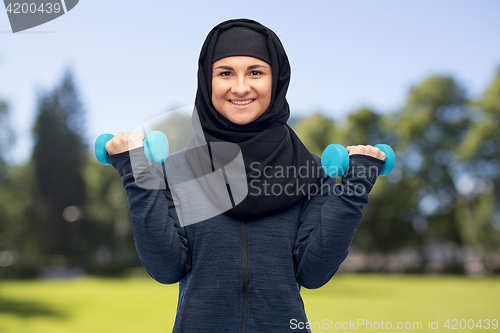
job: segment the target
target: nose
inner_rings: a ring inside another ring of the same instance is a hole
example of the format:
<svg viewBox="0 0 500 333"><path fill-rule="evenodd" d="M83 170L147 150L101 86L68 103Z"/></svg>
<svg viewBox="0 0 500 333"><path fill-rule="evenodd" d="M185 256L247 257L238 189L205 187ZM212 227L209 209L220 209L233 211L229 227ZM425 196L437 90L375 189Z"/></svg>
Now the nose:
<svg viewBox="0 0 500 333"><path fill-rule="evenodd" d="M240 76L235 80L233 85L231 88L231 92L236 95L241 96L243 96L250 92L251 88L247 81L246 82L246 77L242 77Z"/></svg>

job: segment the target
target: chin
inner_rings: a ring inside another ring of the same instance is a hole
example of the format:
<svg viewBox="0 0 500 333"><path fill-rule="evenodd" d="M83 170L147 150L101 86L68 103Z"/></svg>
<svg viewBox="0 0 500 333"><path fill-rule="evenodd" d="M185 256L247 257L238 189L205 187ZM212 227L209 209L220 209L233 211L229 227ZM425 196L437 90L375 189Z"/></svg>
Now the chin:
<svg viewBox="0 0 500 333"><path fill-rule="evenodd" d="M236 117L234 118L230 118L229 120L234 123L240 125L244 125L249 123L253 121L254 119L255 118L241 117Z"/></svg>
<svg viewBox="0 0 500 333"><path fill-rule="evenodd" d="M242 114L242 112L227 112L224 116L230 121L235 124L242 125L248 124L249 123L253 121L257 118L257 115L253 113L248 113Z"/></svg>

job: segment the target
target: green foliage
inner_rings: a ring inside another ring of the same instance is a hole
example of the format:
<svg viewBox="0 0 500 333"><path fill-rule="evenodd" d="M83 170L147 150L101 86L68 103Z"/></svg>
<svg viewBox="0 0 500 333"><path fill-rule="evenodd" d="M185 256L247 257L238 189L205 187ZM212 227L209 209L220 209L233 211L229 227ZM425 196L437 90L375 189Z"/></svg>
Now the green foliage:
<svg viewBox="0 0 500 333"><path fill-rule="evenodd" d="M340 127L341 129L341 144L346 145L364 145L368 144L373 145L383 142L382 117L368 108L364 107L349 114L347 120L346 124Z"/></svg>
<svg viewBox="0 0 500 333"><path fill-rule="evenodd" d="M474 103L475 108L471 110L470 117L475 120L469 128L462 144L459 149L463 158L480 158L482 154L492 159L496 159L500 156L498 147L500 147L500 135L499 131L500 127L500 66L497 74L490 86L479 101ZM492 149L491 146L496 146L496 149Z"/></svg>
<svg viewBox="0 0 500 333"><path fill-rule="evenodd" d="M480 250L484 253L489 253L500 249L500 119L500 67L491 84L479 101L474 102L474 107L470 112L471 124L467 130L465 137L457 149L462 162L468 166L461 172L461 180L467 180L473 183L474 187L460 194L461 204L455 212L455 216L462 226L461 232L466 244Z"/></svg>
<svg viewBox="0 0 500 333"><path fill-rule="evenodd" d="M34 213L33 226L36 230L39 237L38 246L43 254L63 256L73 264L79 262L82 255L80 245L85 230L82 221L67 222L63 215L64 210L70 206L83 207L85 197L85 184L82 177L82 169L85 158L86 150L82 135L83 111L71 74L67 72L61 84L54 91L40 97L37 118L33 131L35 142L32 160L35 176L33 192L37 197L33 207Z"/></svg>
<svg viewBox="0 0 500 333"><path fill-rule="evenodd" d="M155 130L161 131L166 134L169 142L169 154L171 154L181 150L185 148L190 140L194 134L193 128L191 124L191 116L184 115L179 112L174 111L169 113L168 118L162 123L157 124L154 129Z"/></svg>
<svg viewBox="0 0 500 333"><path fill-rule="evenodd" d="M30 222L31 214L30 208L36 199L32 191L32 185L34 181L32 166L29 164L18 166L8 166L6 173L6 182L0 186L0 251L8 251L12 257L12 266L0 268L0 278L10 275L21 276L33 276L33 270L39 268L41 263L41 258L38 246L38 240Z"/></svg>
<svg viewBox="0 0 500 333"><path fill-rule="evenodd" d="M93 153L89 154L83 140L83 109L71 73L67 72L60 85L52 91L40 96L38 114L33 131L35 143L32 159L27 164L8 166L3 174L6 180L0 186L0 252L7 251L12 258L11 263L0 263L7 266L0 269L0 278L37 276L39 270L48 266L84 266L90 273L107 274L118 274L128 267L140 264L135 248L131 230L127 199L121 179L114 168L103 166L97 162ZM64 208L75 205L72 216L63 217ZM1 111L5 112L6 108L2 107Z"/></svg>
<svg viewBox="0 0 500 333"><path fill-rule="evenodd" d="M321 156L321 155L326 146L334 141L335 134L335 123L330 119L326 118L318 112L313 115L297 123L296 128L296 132L304 144L313 155Z"/></svg>
<svg viewBox="0 0 500 333"><path fill-rule="evenodd" d="M8 120L9 112L8 104L4 101L0 100L0 184L3 184L6 180L7 165L6 160L6 155L14 142L14 134L11 128Z"/></svg>
<svg viewBox="0 0 500 333"><path fill-rule="evenodd" d="M473 199L466 200L465 198L461 198L462 202L457 208L456 214L456 218L460 226L460 231L465 243L479 250L484 253L491 253L498 250L500 242L500 225L497 213L494 206L499 203L495 202L495 197L489 193L485 193ZM498 226L492 224L497 222Z"/></svg>
<svg viewBox="0 0 500 333"><path fill-rule="evenodd" d="M407 207L413 211L412 223L426 224L429 230L424 235L424 239L433 239L450 240L459 244L464 243L459 231L459 226L453 216L453 212L456 206L456 191L454 178L456 174L457 162L456 147L462 141L469 123L468 115L469 109L464 89L451 77L430 77L411 89L405 106L400 113L394 129L397 136L400 160L404 165L402 178L418 184L414 189L415 193L413 200L407 203Z"/></svg>
<svg viewBox="0 0 500 333"><path fill-rule="evenodd" d="M405 106L400 114L400 120L396 129L400 140L401 148L405 148L411 143L417 140L421 144L426 144L425 148L439 144L445 147L456 145L457 139L460 140L464 129L467 124L466 110L465 105L467 101L465 94L465 90L457 84L453 78L449 77L440 77L434 76L425 80L421 83L411 89Z"/></svg>
<svg viewBox="0 0 500 333"><path fill-rule="evenodd" d="M91 273L108 274L121 273L124 268L140 264L136 251L131 228L127 197L126 193L123 188L122 180L114 168L101 165L94 157L89 155L83 171L83 175L87 189L84 209L87 227L86 237L87 248L86 267Z"/></svg>
<svg viewBox="0 0 500 333"><path fill-rule="evenodd" d="M6 102L0 100L0 252L4 251L10 256L9 261L14 265L8 268L1 267L0 272L0 278L12 272L17 276L33 276L33 267L38 266L38 262L39 256L34 235L30 228L28 216L29 214L29 207L34 198L31 192L31 185L33 181L31 165L11 166L6 163L6 156L14 142L14 135L8 120L8 106Z"/></svg>

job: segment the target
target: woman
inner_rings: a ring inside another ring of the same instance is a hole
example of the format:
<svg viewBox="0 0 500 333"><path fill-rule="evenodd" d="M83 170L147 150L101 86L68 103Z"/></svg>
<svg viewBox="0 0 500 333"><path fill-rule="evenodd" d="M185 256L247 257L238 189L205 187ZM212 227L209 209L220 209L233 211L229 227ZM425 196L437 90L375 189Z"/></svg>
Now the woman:
<svg viewBox="0 0 500 333"><path fill-rule="evenodd" d="M358 178L354 172L348 172L342 179L343 188L336 186L336 179L328 177L319 168L319 158L310 154L286 122L289 116L289 108L285 98L290 78L290 68L284 48L275 33L255 21L240 19L222 22L210 32L201 50L198 73L198 87L195 104L201 127L190 143L203 142L209 147L208 154L185 154L185 166L194 171L200 164L207 163L215 170L214 162L222 152L209 149L218 141L237 144L243 156L248 186L248 196L223 214L184 227L180 225L169 189L147 191L136 184L130 164L131 152L144 155L141 148L144 135L119 133L106 145L110 161L122 177L129 201L132 225L138 253L141 261L151 276L160 283L179 283L179 297L174 332L263 332L308 331L299 287L319 288L330 280L346 257L356 228L362 216L361 211L378 174L363 173ZM376 148L369 146L349 146L350 169L376 167L382 171L385 155ZM273 172L274 170L307 170L306 174ZM357 186L364 188L363 192L351 190ZM226 179L228 190L231 194L230 182ZM326 186L330 191L316 191ZM314 193L304 190L317 189Z"/></svg>

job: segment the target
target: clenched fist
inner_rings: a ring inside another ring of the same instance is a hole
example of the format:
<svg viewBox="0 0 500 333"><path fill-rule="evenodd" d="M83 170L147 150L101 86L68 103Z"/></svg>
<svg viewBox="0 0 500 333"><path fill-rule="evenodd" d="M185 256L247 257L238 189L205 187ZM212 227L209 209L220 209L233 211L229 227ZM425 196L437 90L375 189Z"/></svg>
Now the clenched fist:
<svg viewBox="0 0 500 333"><path fill-rule="evenodd" d="M134 149L143 146L143 142L145 139L145 135L141 133L129 133L125 134L121 132L114 136L114 137L105 144L105 147L109 155L113 155Z"/></svg>
<svg viewBox="0 0 500 333"><path fill-rule="evenodd" d="M355 146L350 146L346 147L347 152L348 150L349 156L355 154L360 154L370 156L384 161L386 157L386 154L377 148L370 145L359 145Z"/></svg>

